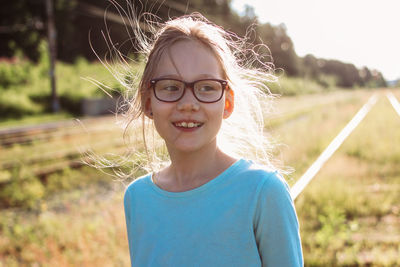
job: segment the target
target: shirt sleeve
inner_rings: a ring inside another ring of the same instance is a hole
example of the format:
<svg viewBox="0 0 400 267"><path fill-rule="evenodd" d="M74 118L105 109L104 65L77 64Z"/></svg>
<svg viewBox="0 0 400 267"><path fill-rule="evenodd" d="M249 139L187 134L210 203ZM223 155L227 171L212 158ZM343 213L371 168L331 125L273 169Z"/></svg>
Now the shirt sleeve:
<svg viewBox="0 0 400 267"><path fill-rule="evenodd" d="M127 230L127 234L129 247L131 263L132 263L133 259L133 248L131 242L132 242L131 231L131 204L132 206L131 200L129 187L128 187L124 195L124 207L126 224Z"/></svg>
<svg viewBox="0 0 400 267"><path fill-rule="evenodd" d="M255 215L254 228L256 240L263 267L268 266L292 267L303 266L303 260L298 221L293 201L290 195L290 189L286 182L275 172L273 177L269 177L264 182L260 191Z"/></svg>

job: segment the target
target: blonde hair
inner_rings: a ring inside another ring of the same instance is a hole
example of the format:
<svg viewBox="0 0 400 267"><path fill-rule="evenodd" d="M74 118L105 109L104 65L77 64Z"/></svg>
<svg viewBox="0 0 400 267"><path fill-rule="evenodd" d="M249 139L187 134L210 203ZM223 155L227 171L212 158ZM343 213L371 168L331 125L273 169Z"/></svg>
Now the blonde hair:
<svg viewBox="0 0 400 267"><path fill-rule="evenodd" d="M252 46L247 43L248 38L241 38L212 23L199 13L194 13L169 20L164 23L155 22L154 17L147 13L140 17L131 13L129 24L134 34L135 47L144 57L145 67L141 75L131 73L130 82L125 81L126 73L112 69L115 65L115 61L111 64L103 62L109 68L120 83L127 89L125 94L123 103L118 111L124 120L124 137L127 141L140 126L144 144L143 150L135 143L127 155L123 156L117 161L113 161L102 158L96 158L96 167L117 167L131 165L128 173L117 170L116 173L118 177L130 176L138 170L132 166L138 166L148 171L154 171L164 166L168 158L165 146L156 132L152 121L144 115L144 100L149 89L148 83L153 77L154 70L162 54L174 43L181 40L193 40L198 41L210 48L220 63L224 75L235 95L234 106L234 111L228 119L224 119L217 137L217 144L221 150L234 157L251 159L272 169L276 169L275 162L272 157L273 143L266 137L264 126L264 115L270 111L272 96L266 84L268 82L275 81L274 70L272 63L265 62L265 56L270 57L264 51L269 51L264 45ZM129 65L126 58L112 45L120 66L129 71ZM149 35L141 29L139 21L144 19ZM133 85L132 78L138 81L138 86ZM264 54L257 53L262 50Z"/></svg>

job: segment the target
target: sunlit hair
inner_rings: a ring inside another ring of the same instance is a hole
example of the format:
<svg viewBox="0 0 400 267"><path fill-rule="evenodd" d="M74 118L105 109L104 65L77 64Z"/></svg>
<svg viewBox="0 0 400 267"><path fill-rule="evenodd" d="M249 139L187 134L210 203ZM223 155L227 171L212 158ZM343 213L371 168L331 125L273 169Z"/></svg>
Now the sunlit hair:
<svg viewBox="0 0 400 267"><path fill-rule="evenodd" d="M176 42L183 40L192 40L200 42L211 50L220 63L224 77L229 82L229 86L234 92L234 111L228 119L224 119L217 137L217 144L220 149L231 156L239 158L244 157L265 165L272 170L277 168L276 162L272 158L273 144L267 136L264 127L264 117L270 110L272 97L265 83L275 81L274 70L267 47L263 45L255 47L250 45L247 38L241 38L212 23L199 13L195 13L171 19L164 23L158 23L151 14L146 13L139 17L132 11L128 25L136 49L142 54L145 66L142 74L130 73L130 79L125 79L130 67L129 60L121 54L115 46L111 46L113 54L117 59L117 65L124 68L116 70L115 57L112 63L103 61L120 83L127 89L119 113L124 120L124 138L128 141L130 153L116 162L97 158L97 167L116 167L129 164L143 168L147 171L157 171L169 161L165 146L156 132L152 121L144 115L144 104L155 69L163 53ZM132 141L131 137L137 134L140 126L144 147L138 145L138 140ZM117 172L117 176L130 175L132 173ZM127 168L135 172L136 168ZM120 14L124 11L118 7Z"/></svg>

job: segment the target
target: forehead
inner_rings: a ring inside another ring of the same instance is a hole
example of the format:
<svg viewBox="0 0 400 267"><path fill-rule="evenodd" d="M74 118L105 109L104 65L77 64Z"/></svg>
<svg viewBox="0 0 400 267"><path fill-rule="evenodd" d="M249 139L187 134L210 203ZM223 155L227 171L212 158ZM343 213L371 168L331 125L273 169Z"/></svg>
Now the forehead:
<svg viewBox="0 0 400 267"><path fill-rule="evenodd" d="M223 73L219 61L210 48L198 41L190 40L183 40L175 43L165 49L161 55L160 60L156 65L155 72L153 76L154 78L167 77L179 78L186 81L191 81L203 78L216 78L223 79Z"/></svg>

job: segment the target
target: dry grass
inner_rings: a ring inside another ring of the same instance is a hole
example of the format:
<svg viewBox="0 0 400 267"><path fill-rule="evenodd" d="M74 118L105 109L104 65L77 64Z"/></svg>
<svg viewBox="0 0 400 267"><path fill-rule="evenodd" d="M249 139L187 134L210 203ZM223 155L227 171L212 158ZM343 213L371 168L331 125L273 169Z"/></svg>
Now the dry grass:
<svg viewBox="0 0 400 267"><path fill-rule="evenodd" d="M2 213L2 218L9 220L8 228L2 220L2 234L0 238L0 266L129 266L128 247L122 202L122 188L118 187L113 190L93 186L83 191L64 194L58 196L54 199L49 200L50 208L44 204L42 211L37 214L26 214L9 211L7 215Z"/></svg>
<svg viewBox="0 0 400 267"><path fill-rule="evenodd" d="M300 222L306 266L399 266L400 240L400 144L400 118L395 112L385 97L381 96L374 108L327 163L296 201L297 210ZM112 189L108 183L101 186L88 186L87 188L58 194L42 203L41 209L34 212L26 212L15 209L2 211L0 218L0 266L129 266L129 256L122 202L123 188L116 183ZM284 98L277 101L277 111L286 114L278 118L268 118L276 121L268 125L267 130L277 137L277 141L287 145L282 147L279 155L284 159L286 164L297 170L288 177L290 184L297 180L367 100L372 91L339 91L326 94ZM101 142L93 135L92 142ZM102 175L94 172L81 175ZM394 92L396 96L400 101L400 92Z"/></svg>
<svg viewBox="0 0 400 267"><path fill-rule="evenodd" d="M400 266L400 236L400 148L399 144L400 136L400 118L395 112L383 94L367 116L332 157L296 201L296 205L302 228L303 246L306 266Z"/></svg>
<svg viewBox="0 0 400 267"><path fill-rule="evenodd" d="M339 91L334 93L310 97L297 97L293 99L282 99L281 103L277 103L277 107L283 107L277 110L282 113L289 112L295 112L296 108L300 107L300 111L304 106L311 106L312 111L294 118L290 118L277 126L270 128L269 132L276 138L277 143L281 144L277 157L281 158L285 165L294 168L295 172L288 177L289 184L293 184L307 169L318 157L321 153L367 100L371 92L359 91L352 92L344 91ZM318 101L324 103L322 106Z"/></svg>

